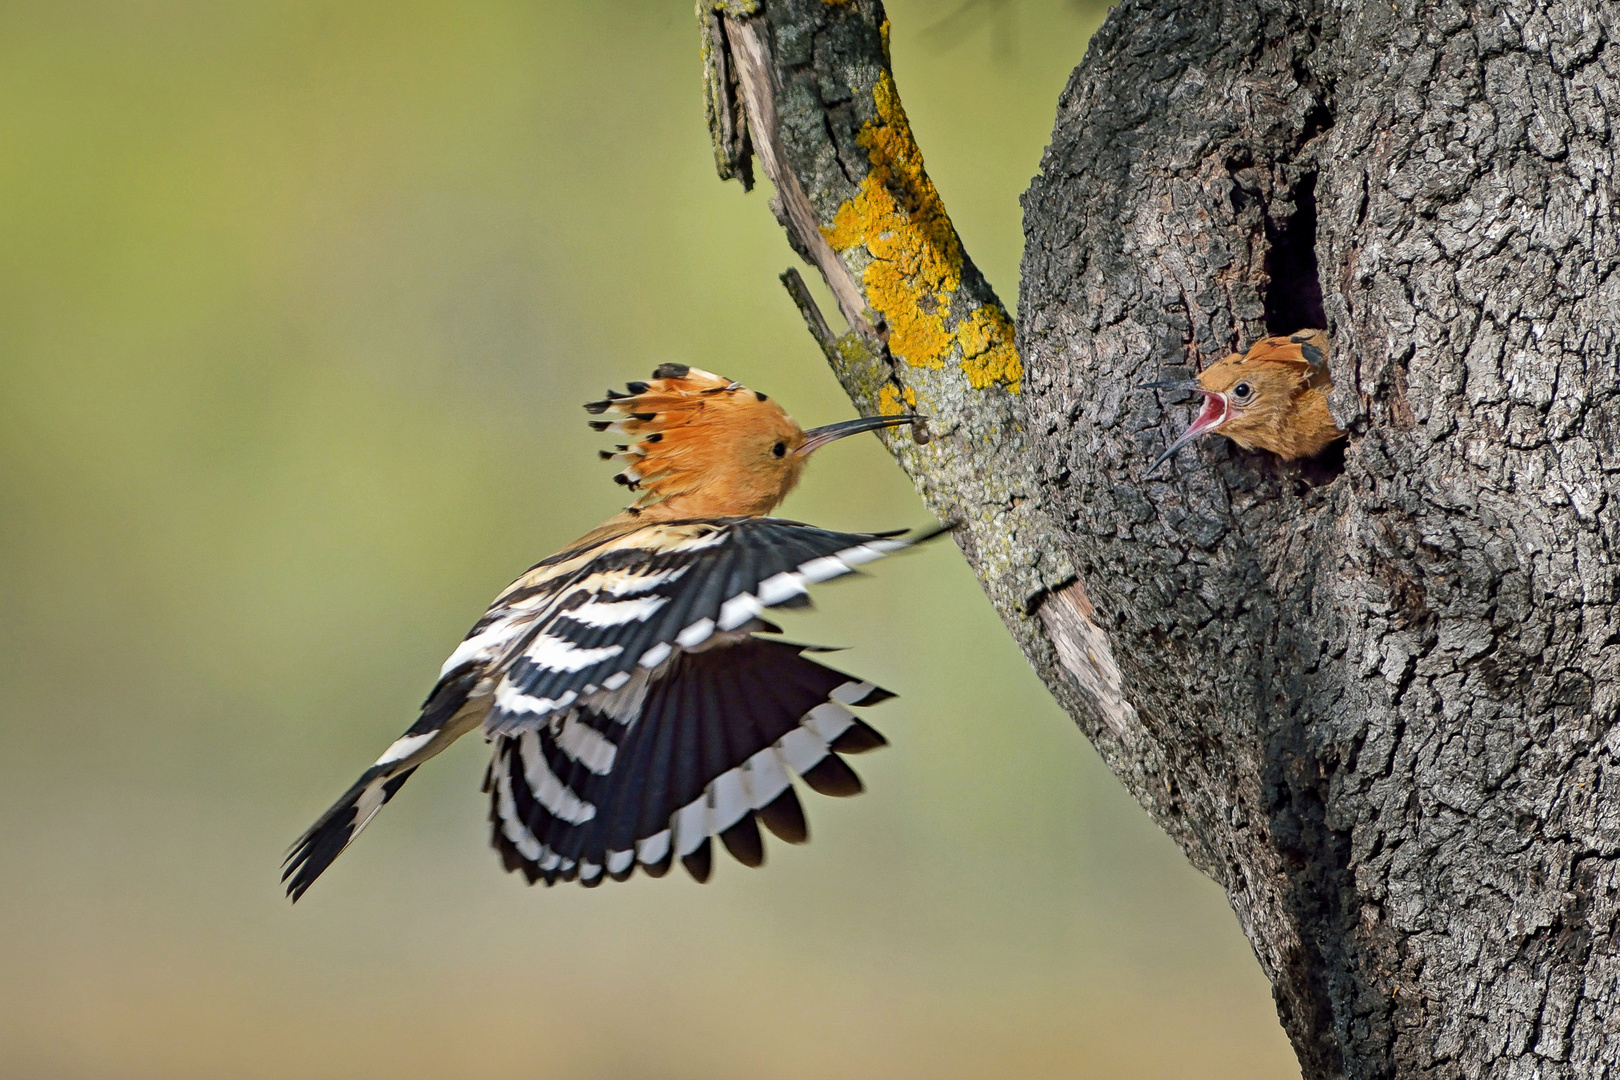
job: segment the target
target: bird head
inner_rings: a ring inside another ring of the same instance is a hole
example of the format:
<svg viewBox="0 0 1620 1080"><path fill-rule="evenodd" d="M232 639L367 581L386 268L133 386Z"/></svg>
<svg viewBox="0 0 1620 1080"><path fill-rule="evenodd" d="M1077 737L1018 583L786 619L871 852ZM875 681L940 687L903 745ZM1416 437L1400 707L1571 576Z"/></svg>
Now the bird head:
<svg viewBox="0 0 1620 1080"><path fill-rule="evenodd" d="M1205 369L1196 380L1143 383L1146 388L1194 390L1202 396L1202 409L1189 427L1155 461L1150 473L1187 443L1211 432L1226 436L1244 448L1268 450L1287 460L1314 455L1342 435L1326 407L1326 391L1332 388L1326 365L1328 342L1324 331L1306 329L1291 336L1265 338L1243 355L1233 353Z"/></svg>
<svg viewBox="0 0 1620 1080"><path fill-rule="evenodd" d="M660 519L767 515L795 487L811 452L846 435L915 422L913 415L864 417L805 431L768 396L722 376L680 364L665 364L656 369L650 382L630 382L623 393L609 391L606 399L585 405L591 414L611 414L614 419L591 422L594 429L625 435L632 440L600 455L627 465L614 480L640 493L631 511L636 514L658 506Z"/></svg>

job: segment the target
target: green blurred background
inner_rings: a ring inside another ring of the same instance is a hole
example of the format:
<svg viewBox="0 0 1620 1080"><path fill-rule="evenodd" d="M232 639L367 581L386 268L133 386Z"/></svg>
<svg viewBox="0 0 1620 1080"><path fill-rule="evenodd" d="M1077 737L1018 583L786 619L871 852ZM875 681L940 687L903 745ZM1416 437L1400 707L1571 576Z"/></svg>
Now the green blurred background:
<svg viewBox="0 0 1620 1080"><path fill-rule="evenodd" d="M794 261L765 198L715 180L702 116L696 34L689 2L9 2L0 7L0 1054L5 1078L367 1078L1284 1077L1297 1075L1261 975L1216 886L1196 873L1115 782L1014 649L948 542L878 566L866 581L823 589L819 613L792 618L793 636L850 646L834 660L903 694L870 716L894 747L858 761L870 791L859 799L807 801L816 840L749 872L726 859L702 888L677 875L598 889L528 889L487 850L477 738L432 763L296 909L284 901L275 874L283 849L408 722L441 661L501 585L621 505L578 404L665 361L701 364L770 390L808 426L853 415L775 277ZM1104 10L1053 0L972 6L893 0L893 55L907 110L968 248L1009 301L1016 295L1020 195L1037 167L1063 83ZM833 527L876 530L928 521L906 480L870 438L824 451L784 513Z"/></svg>

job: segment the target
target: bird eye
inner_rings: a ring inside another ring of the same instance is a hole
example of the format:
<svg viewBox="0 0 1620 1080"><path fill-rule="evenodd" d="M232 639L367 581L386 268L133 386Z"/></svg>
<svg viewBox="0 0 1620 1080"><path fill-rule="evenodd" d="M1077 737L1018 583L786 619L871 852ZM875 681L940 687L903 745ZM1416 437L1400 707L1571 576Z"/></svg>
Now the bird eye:
<svg viewBox="0 0 1620 1080"><path fill-rule="evenodd" d="M1246 382L1240 382L1233 388L1233 397L1241 401L1245 401L1253 395L1253 390L1250 384Z"/></svg>
<svg viewBox="0 0 1620 1080"><path fill-rule="evenodd" d="M772 452L775 457L780 458L784 457L786 452L786 447L784 442L777 442L772 448Z"/></svg>

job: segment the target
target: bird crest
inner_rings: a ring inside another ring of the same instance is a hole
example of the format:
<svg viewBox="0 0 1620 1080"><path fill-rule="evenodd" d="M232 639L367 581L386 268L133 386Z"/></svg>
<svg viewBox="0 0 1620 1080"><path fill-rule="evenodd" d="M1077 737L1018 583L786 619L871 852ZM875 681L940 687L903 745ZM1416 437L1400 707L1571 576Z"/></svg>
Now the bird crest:
<svg viewBox="0 0 1620 1080"><path fill-rule="evenodd" d="M589 413L612 417L590 422L594 430L626 436L630 441L600 455L625 466L613 479L638 494L633 511L664 505L684 517L704 516L711 503L724 503L732 514L758 514L770 511L794 487L804 460L797 453L806 435L780 406L763 394L723 376L682 364L661 364L650 381L629 382L624 392L609 391L605 399L586 404Z"/></svg>
<svg viewBox="0 0 1620 1080"><path fill-rule="evenodd" d="M775 508L796 485L810 452L845 435L914 422L911 415L863 417L806 431L765 394L723 376L681 364L663 364L654 371L651 381L628 383L625 392L608 391L605 399L585 404L589 413L613 417L590 422L594 430L622 435L632 439L599 456L625 464L614 480L640 494L627 512L636 519L649 512L659 519L763 515Z"/></svg>

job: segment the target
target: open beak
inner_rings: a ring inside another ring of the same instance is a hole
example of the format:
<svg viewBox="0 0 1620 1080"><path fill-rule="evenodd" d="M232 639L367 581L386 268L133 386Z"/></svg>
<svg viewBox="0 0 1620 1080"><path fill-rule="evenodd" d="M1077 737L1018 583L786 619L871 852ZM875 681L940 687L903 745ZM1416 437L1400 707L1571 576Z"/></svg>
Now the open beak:
<svg viewBox="0 0 1620 1080"><path fill-rule="evenodd" d="M807 430L805 440L796 452L797 456L804 457L829 443L850 435L890 427L913 423L924 418L913 414L862 417Z"/></svg>
<svg viewBox="0 0 1620 1080"><path fill-rule="evenodd" d="M1162 464L1184 446L1226 422L1231 412L1230 404L1224 394L1206 389L1195 380L1143 383L1141 388L1194 390L1204 396L1202 410L1192 423L1155 461L1144 476L1150 475Z"/></svg>

